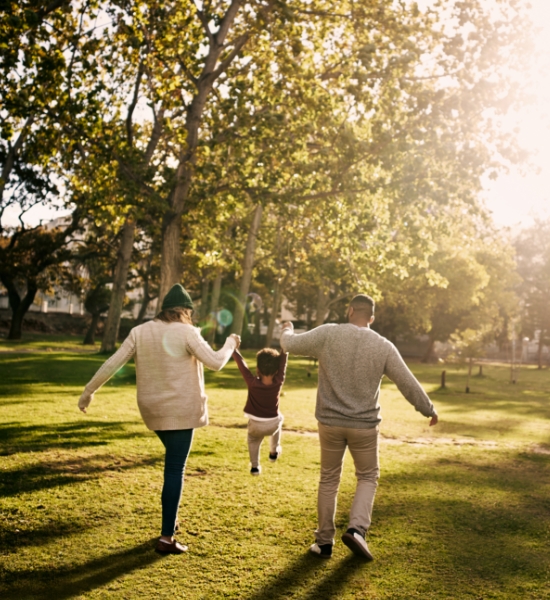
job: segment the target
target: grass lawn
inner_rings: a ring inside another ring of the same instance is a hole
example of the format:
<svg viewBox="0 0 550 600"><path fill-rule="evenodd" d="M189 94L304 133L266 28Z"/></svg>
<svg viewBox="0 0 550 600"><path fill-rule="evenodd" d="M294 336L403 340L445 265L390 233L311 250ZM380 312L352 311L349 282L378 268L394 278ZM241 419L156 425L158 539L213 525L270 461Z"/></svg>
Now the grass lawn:
<svg viewBox="0 0 550 600"><path fill-rule="evenodd" d="M5 331L0 337L0 354L4 354L10 352L22 353L33 352L67 352L65 351L88 353L93 353L98 351L101 345L98 341L93 345L83 345L84 334L79 335L59 334L49 334L26 332L21 340L7 340Z"/></svg>
<svg viewBox="0 0 550 600"><path fill-rule="evenodd" d="M464 393L466 373L447 366L447 390L438 390L441 367L411 364L439 410L441 423L431 429L388 381L383 384L382 411L381 478L368 540L376 561L365 565L354 558L338 539L332 560L324 562L308 554L316 523L316 496L319 462L314 413L316 373L307 378L307 360L291 359L281 407L285 415L284 454L278 463L267 462L267 444L262 448L263 474L256 479L249 475L244 417L245 388L234 363L207 377L211 425L197 431L188 465L180 516L182 531L178 538L191 548L187 555L160 557L152 549L160 528L160 490L162 482L162 445L142 424L135 402L134 365L125 366L97 395L86 416L79 413L75 404L85 384L105 357L61 350L69 341L37 338L21 351L0 354L0 599L158 598L266 600L288 598L323 599L550 599L550 371L524 368L516 385L511 385L506 367L484 366L484 377L472 378L470 395ZM337 523L341 533L345 530L354 487L353 467L347 458L340 492Z"/></svg>

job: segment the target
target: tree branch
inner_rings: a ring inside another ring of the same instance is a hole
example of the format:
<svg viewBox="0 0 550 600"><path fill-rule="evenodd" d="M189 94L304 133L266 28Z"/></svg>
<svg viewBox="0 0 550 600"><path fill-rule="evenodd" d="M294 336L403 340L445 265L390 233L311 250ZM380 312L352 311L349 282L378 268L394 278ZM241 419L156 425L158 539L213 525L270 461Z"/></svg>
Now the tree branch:
<svg viewBox="0 0 550 600"><path fill-rule="evenodd" d="M215 42L214 36L210 30L208 21L205 16L204 12L197 6L196 2L193 2L197 14L209 41L210 48L214 46Z"/></svg>
<svg viewBox="0 0 550 600"><path fill-rule="evenodd" d="M52 0L46 7L37 13L41 21L45 17L59 8L65 5L69 5L72 0Z"/></svg>
<svg viewBox="0 0 550 600"><path fill-rule="evenodd" d="M4 163L0 177L0 202L2 201L3 193L6 185L14 166L17 154L29 132L30 127L33 122L34 115L30 115L27 119L24 124L14 145L10 147L7 156L5 163Z"/></svg>
<svg viewBox="0 0 550 600"><path fill-rule="evenodd" d="M219 47L223 46L229 30L236 16L242 2L242 0L232 0L230 5L223 18L222 18L218 32L215 34L214 38L216 43Z"/></svg>
<svg viewBox="0 0 550 600"><path fill-rule="evenodd" d="M127 141L129 146L133 148L133 126L132 124L133 114L138 101L139 95L139 90L141 82L142 77L144 73L144 69L143 60L140 60L139 64L135 83L134 88L134 92L132 100L128 108L128 112L126 120Z"/></svg>
<svg viewBox="0 0 550 600"><path fill-rule="evenodd" d="M217 79L228 67L249 39L250 35L247 31L247 33L243 34L236 39L233 44L233 49L226 58L222 61L217 69L213 73L214 79Z"/></svg>

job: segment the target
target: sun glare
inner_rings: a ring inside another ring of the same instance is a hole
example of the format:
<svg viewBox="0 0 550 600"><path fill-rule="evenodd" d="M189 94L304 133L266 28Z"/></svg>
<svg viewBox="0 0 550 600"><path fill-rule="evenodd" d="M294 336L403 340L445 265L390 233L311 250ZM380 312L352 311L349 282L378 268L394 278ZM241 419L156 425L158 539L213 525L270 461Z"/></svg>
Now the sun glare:
<svg viewBox="0 0 550 600"><path fill-rule="evenodd" d="M526 92L533 96L533 102L519 112L511 114L508 119L511 129L517 125L517 137L522 147L531 153L532 166L523 168L512 168L509 174L503 175L495 181L485 181L487 207L492 211L495 221L500 225L513 226L521 223L526 224L535 216L550 216L550 2L546 0L531 0L532 19L537 29L534 36L535 51L525 80Z"/></svg>

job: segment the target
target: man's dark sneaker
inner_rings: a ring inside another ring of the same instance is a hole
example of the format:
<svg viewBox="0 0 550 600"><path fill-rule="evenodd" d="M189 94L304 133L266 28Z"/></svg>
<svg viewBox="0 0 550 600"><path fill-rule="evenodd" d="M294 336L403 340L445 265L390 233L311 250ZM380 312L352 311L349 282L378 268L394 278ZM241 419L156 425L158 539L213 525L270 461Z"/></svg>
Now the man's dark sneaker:
<svg viewBox="0 0 550 600"><path fill-rule="evenodd" d="M329 559L332 555L332 544L328 543L328 544L319 545L315 542L310 548L310 552L320 558Z"/></svg>
<svg viewBox="0 0 550 600"><path fill-rule="evenodd" d="M254 476L259 476L261 472L261 467L259 466L257 467L252 467L250 470L250 474Z"/></svg>
<svg viewBox="0 0 550 600"><path fill-rule="evenodd" d="M350 527L342 537L342 541L355 555L368 561L372 561L373 557L368 548L368 546L363 535L358 530Z"/></svg>

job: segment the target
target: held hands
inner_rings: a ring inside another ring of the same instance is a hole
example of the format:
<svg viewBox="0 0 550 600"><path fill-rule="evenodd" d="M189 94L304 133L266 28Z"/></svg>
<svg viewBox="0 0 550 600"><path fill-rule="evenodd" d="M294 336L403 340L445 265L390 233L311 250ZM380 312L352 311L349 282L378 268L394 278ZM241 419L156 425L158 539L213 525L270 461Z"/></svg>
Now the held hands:
<svg viewBox="0 0 550 600"><path fill-rule="evenodd" d="M438 417L436 413L433 417L432 415L430 422L429 423L430 428L432 426L435 426L438 422Z"/></svg>
<svg viewBox="0 0 550 600"><path fill-rule="evenodd" d="M230 337L234 339L236 342L236 348L237 350L240 346L241 344L241 338L239 335L235 334L231 334Z"/></svg>

